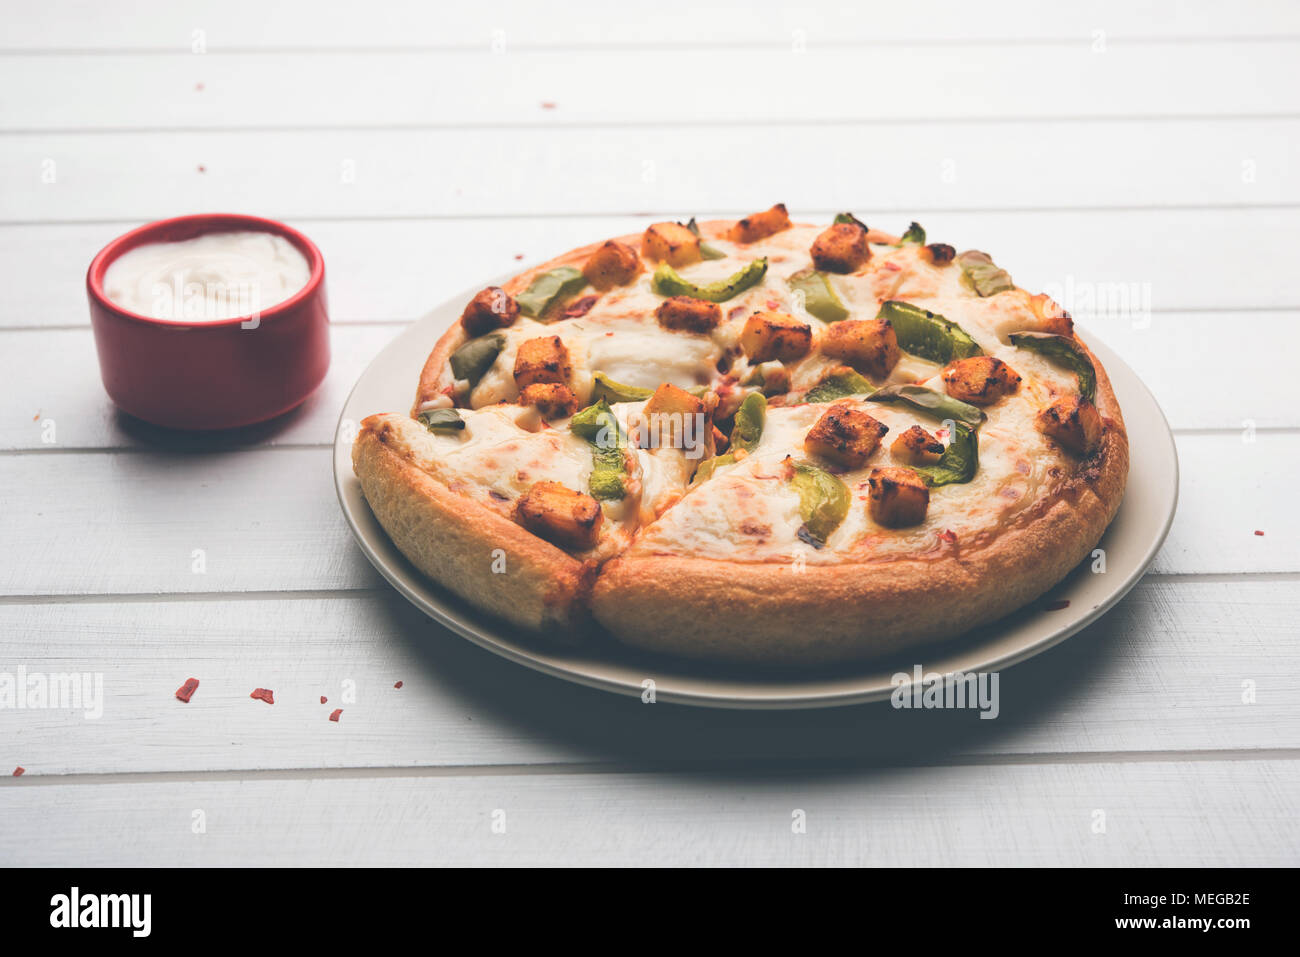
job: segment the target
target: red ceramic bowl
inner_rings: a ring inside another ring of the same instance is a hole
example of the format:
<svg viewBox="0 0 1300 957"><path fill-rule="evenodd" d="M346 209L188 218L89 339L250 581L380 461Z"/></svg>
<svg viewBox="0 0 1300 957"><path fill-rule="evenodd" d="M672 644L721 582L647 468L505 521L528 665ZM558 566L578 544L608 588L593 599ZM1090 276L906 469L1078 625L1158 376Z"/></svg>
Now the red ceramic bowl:
<svg viewBox="0 0 1300 957"><path fill-rule="evenodd" d="M237 214L198 214L153 222L116 238L94 257L86 279L92 322L103 382L110 397L121 409L145 421L170 428L204 430L227 429L261 422L285 413L304 401L322 381L329 367L328 321L323 258L318 248L304 235L277 221ZM256 324L248 316L200 322L153 318L128 311L108 300L102 284L107 267L124 252L147 243L180 241L206 234L231 231L261 231L276 234L291 242L308 260L311 275L305 287L287 300L261 310Z"/></svg>

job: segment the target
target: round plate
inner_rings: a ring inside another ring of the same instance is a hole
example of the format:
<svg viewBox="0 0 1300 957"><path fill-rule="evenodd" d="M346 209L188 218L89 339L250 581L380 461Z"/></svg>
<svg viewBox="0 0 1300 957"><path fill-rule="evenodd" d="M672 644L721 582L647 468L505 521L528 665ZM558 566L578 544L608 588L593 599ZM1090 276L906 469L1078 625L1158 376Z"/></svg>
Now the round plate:
<svg viewBox="0 0 1300 957"><path fill-rule="evenodd" d="M335 446L334 477L340 504L360 547L377 569L407 598L435 620L484 648L538 671L596 688L640 697L648 680L653 680L656 700L714 707L743 708L807 708L857 704L890 697L893 675L921 666L924 673L993 672L1047 650L1097 619L1130 590L1150 566L1172 523L1178 494L1178 464L1173 436L1156 401L1134 373L1117 355L1089 335L1086 341L1107 369L1130 435L1131 469L1125 500L1099 546L1105 550L1105 574L1093 574L1089 558L1041 600L1008 617L942 645L912 652L907 657L802 672L786 673L684 661L624 648L611 638L576 648L559 648L480 611L425 578L399 553L369 509L351 466L351 443L359 422L369 414L409 410L423 364L438 339L481 285L439 307L404 331L375 358L358 381L342 410Z"/></svg>

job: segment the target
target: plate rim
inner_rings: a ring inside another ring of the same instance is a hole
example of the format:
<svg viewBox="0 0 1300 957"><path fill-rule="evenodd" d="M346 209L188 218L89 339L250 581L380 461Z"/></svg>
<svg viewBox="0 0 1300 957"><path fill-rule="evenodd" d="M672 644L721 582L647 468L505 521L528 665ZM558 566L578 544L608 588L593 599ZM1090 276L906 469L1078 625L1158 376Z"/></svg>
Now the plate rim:
<svg viewBox="0 0 1300 957"><path fill-rule="evenodd" d="M440 312L473 295L481 286L476 284L471 290L451 298L409 323L373 356L347 394L341 408L332 445L332 469L337 500L357 546L384 579L419 610L449 630L472 643L506 659L552 677L617 695L641 697L645 687L611 675L602 676L552 661L517 640L487 633L459 616L453 606L415 588L409 578L422 585L423 576L398 553L406 568L393 567L372 545L348 502L348 481L360 485L351 469L351 441L342 443L353 398L379 362L407 335L438 320ZM1130 572L1084 615L1014 649L982 659L969 670L992 672L1011 667L1047 651L1096 622L1122 600L1145 577L1166 540L1176 515L1180 489L1180 466L1175 438L1162 408L1145 383L1119 355L1089 330L1088 346L1103 353L1103 365L1114 379L1113 368L1122 368L1128 385L1135 386L1159 419L1162 445L1171 465L1172 494L1160 528ZM880 687L877 676L863 676L861 687L817 691L806 687L810 682L825 683L822 676L803 683L796 677L789 678L788 691L768 692L748 697L732 692L677 688L655 681L655 700L704 708L747 710L796 710L853 706L888 699L893 686ZM745 685L747 678L701 678L725 682L729 685ZM977 654L978 641L962 650ZM937 646L947 651L961 642L960 637L951 645ZM691 663L682 659L676 665L687 670ZM501 621L497 630L511 630L507 623ZM508 275L489 281L499 285ZM919 649L919 657L936 649Z"/></svg>

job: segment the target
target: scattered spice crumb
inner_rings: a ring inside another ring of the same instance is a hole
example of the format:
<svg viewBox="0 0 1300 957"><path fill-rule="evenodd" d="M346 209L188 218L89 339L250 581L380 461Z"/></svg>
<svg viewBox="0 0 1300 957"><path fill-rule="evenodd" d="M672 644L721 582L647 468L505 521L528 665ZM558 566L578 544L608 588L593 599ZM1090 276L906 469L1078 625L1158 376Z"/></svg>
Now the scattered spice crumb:
<svg viewBox="0 0 1300 957"><path fill-rule="evenodd" d="M514 259L518 261L518 260L522 260L524 258L524 254L520 253L514 255Z"/></svg>
<svg viewBox="0 0 1300 957"><path fill-rule="evenodd" d="M950 529L946 529L939 534L939 538L948 543L953 543L957 541L957 534Z"/></svg>
<svg viewBox="0 0 1300 957"><path fill-rule="evenodd" d="M206 173L206 166L200 163L197 167L197 171L200 173Z"/></svg>
<svg viewBox="0 0 1300 957"><path fill-rule="evenodd" d="M400 680L395 683L394 688L397 689L401 689L403 686L403 681Z"/></svg>
<svg viewBox="0 0 1300 957"><path fill-rule="evenodd" d="M195 91L202 92L205 88L204 82L199 82L195 84Z"/></svg>
<svg viewBox="0 0 1300 957"><path fill-rule="evenodd" d="M320 703L323 704L327 703L327 697L322 695L321 697L320 695Z"/></svg>
<svg viewBox="0 0 1300 957"><path fill-rule="evenodd" d="M250 694L250 698L261 700L269 704L274 704L273 690L257 688Z"/></svg>
<svg viewBox="0 0 1300 957"><path fill-rule="evenodd" d="M1255 536L1263 537L1265 533L1261 530L1255 530L1254 533Z"/></svg>
<svg viewBox="0 0 1300 957"><path fill-rule="evenodd" d="M38 421L40 417L40 412L38 409L38 412L33 416L32 421Z"/></svg>
<svg viewBox="0 0 1300 957"><path fill-rule="evenodd" d="M336 723L339 722L339 718L341 714L343 709L336 709L329 715L329 720Z"/></svg>
<svg viewBox="0 0 1300 957"><path fill-rule="evenodd" d="M1047 603L1044 607L1045 610L1049 611L1062 610L1070 606L1070 600L1057 600Z"/></svg>
<svg viewBox="0 0 1300 957"><path fill-rule="evenodd" d="M175 692L175 697L179 700L185 703L189 703L193 695L199 686L199 679L191 677L186 679L182 686Z"/></svg>
<svg viewBox="0 0 1300 957"><path fill-rule="evenodd" d="M25 773L25 768L21 766L17 766L13 771L12 776L16 777L21 776Z"/></svg>
<svg viewBox="0 0 1300 957"><path fill-rule="evenodd" d="M556 103L552 101L544 101L540 104L542 109L547 110L554 110L556 107Z"/></svg>

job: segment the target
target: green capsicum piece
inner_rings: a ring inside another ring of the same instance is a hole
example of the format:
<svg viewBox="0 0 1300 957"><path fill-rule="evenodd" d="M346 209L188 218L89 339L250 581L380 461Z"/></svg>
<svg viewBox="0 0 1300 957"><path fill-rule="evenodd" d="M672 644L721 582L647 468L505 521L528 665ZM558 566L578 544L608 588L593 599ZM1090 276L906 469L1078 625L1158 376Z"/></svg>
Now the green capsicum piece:
<svg viewBox="0 0 1300 957"><path fill-rule="evenodd" d="M737 461L732 451L702 461L698 467L692 480L692 487L710 479L718 468L733 464Z"/></svg>
<svg viewBox="0 0 1300 957"><path fill-rule="evenodd" d="M833 224L855 224L862 228L864 231L868 231L868 226L850 212L843 212L834 216Z"/></svg>
<svg viewBox="0 0 1300 957"><path fill-rule="evenodd" d="M558 299L576 292L586 285L587 281L580 270L571 266L561 266L543 273L534 278L527 289L515 297L521 312L528 316L536 318L542 316L548 307Z"/></svg>
<svg viewBox="0 0 1300 957"><path fill-rule="evenodd" d="M968 426L955 421L953 437L938 462L932 466L912 466L920 474L928 486L935 487L950 484L964 484L971 481L978 469L978 438L976 432Z"/></svg>
<svg viewBox="0 0 1300 957"><path fill-rule="evenodd" d="M725 258L727 254L721 250L702 240L697 244L702 260L713 260ZM697 238L701 236L695 217L691 217L686 226Z"/></svg>
<svg viewBox="0 0 1300 957"><path fill-rule="evenodd" d="M1096 382L1095 367L1091 359L1074 338L1048 333L1022 332L1011 334L1009 338L1013 345L1040 353L1051 360L1073 371L1076 375L1081 396L1090 402L1095 400Z"/></svg>
<svg viewBox="0 0 1300 957"><path fill-rule="evenodd" d="M423 411L417 414L417 419L422 422L430 432L439 433L451 433L464 430L466 425L458 410L454 408L437 408Z"/></svg>
<svg viewBox="0 0 1300 957"><path fill-rule="evenodd" d="M809 403L823 403L854 395L872 394L876 389L867 379L851 369L830 373L805 394L804 400Z"/></svg>
<svg viewBox="0 0 1300 957"><path fill-rule="evenodd" d="M617 419L604 398L575 414L570 421L570 430L592 446L593 469L588 480L592 496L597 499L621 499L627 494L623 480L626 470L624 452L625 436Z"/></svg>
<svg viewBox="0 0 1300 957"><path fill-rule="evenodd" d="M753 392L745 397L735 414L733 427L730 437L730 445L732 449L742 449L748 452L753 450L761 439L764 428L767 402L762 393Z"/></svg>
<svg viewBox="0 0 1300 957"><path fill-rule="evenodd" d="M900 239L899 246L912 244L921 245L925 245L926 241L926 233L923 227L919 224L915 222L911 222L908 228Z"/></svg>
<svg viewBox="0 0 1300 957"><path fill-rule="evenodd" d="M904 384L883 387L868 397L868 401L891 404L898 403L905 404L940 421L950 420L963 423L972 427L978 427L988 416L979 408L945 394L923 386Z"/></svg>
<svg viewBox="0 0 1300 957"><path fill-rule="evenodd" d="M493 364L505 347L505 337L498 333L494 333L469 340L452 353L449 362L454 377L459 380L467 380L472 388Z"/></svg>
<svg viewBox="0 0 1300 957"><path fill-rule="evenodd" d="M656 293L665 296L686 296L717 303L726 301L760 282L767 271L767 258L760 257L725 279L702 285L686 281L667 263L660 264L652 278L652 287Z"/></svg>
<svg viewBox="0 0 1300 957"><path fill-rule="evenodd" d="M895 331L901 350L944 365L952 360L984 354L975 340L955 323L938 314L906 302L891 300L883 303L877 317L889 320Z"/></svg>
<svg viewBox="0 0 1300 957"><path fill-rule="evenodd" d="M979 296L986 297L1015 288L1009 273L998 267L986 253L974 249L960 254L955 258L963 271L964 278Z"/></svg>
<svg viewBox="0 0 1300 957"><path fill-rule="evenodd" d="M591 396L593 402L604 400L610 403L640 401L648 398L653 395L653 390L626 385L611 379L603 373L597 371L593 376L593 385Z"/></svg>
<svg viewBox="0 0 1300 957"><path fill-rule="evenodd" d="M831 473L807 462L794 463L794 471L790 481L799 498L799 511L811 544L818 548L823 547L827 539L842 522L849 512L851 497L848 489L843 481Z"/></svg>
<svg viewBox="0 0 1300 957"><path fill-rule="evenodd" d="M812 269L804 269L790 276L787 281L792 289L803 296L803 307L808 313L825 322L831 323L843 320L849 316L849 312L835 291L826 274Z"/></svg>

